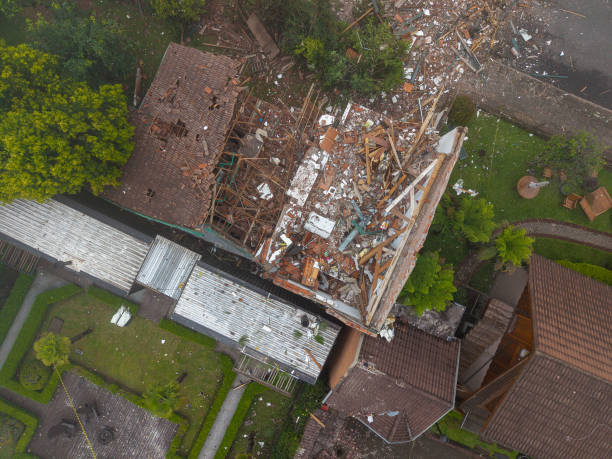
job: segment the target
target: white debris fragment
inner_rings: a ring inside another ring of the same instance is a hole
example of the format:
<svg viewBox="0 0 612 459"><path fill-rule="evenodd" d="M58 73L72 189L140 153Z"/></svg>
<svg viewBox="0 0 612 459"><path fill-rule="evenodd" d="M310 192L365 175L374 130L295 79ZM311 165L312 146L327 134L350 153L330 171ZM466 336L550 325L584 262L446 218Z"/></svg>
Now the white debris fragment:
<svg viewBox="0 0 612 459"><path fill-rule="evenodd" d="M265 200L269 200L273 198L273 194L271 191L270 186L265 182L263 182L257 186L257 189L260 194L260 198Z"/></svg>
<svg viewBox="0 0 612 459"><path fill-rule="evenodd" d="M533 37L524 29L521 29L520 28L519 33L526 43L527 42Z"/></svg>
<svg viewBox="0 0 612 459"><path fill-rule="evenodd" d="M166 340L165 339L161 339L161 344L165 344Z"/></svg>
<svg viewBox="0 0 612 459"><path fill-rule="evenodd" d="M431 14L429 9L423 9L423 14L426 16L430 16L430 14Z"/></svg>
<svg viewBox="0 0 612 459"><path fill-rule="evenodd" d="M373 421L374 420L372 415L368 415L367 417L368 423L372 423Z"/></svg>
<svg viewBox="0 0 612 459"><path fill-rule="evenodd" d="M319 120L319 125L323 127L326 126L333 124L335 120L335 117L331 115L325 114L321 116Z"/></svg>
<svg viewBox="0 0 612 459"><path fill-rule="evenodd" d="M561 51L560 54L560 56L564 56L564 51Z"/></svg>

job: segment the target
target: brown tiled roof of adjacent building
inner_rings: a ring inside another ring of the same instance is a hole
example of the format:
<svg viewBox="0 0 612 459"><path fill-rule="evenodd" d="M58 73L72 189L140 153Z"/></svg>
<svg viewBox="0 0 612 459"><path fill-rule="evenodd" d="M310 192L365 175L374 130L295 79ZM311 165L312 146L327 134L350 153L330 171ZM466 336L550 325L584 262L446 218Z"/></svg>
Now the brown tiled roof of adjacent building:
<svg viewBox="0 0 612 459"><path fill-rule="evenodd" d="M529 361L520 375L484 428L482 434L485 439L490 439L536 458L612 458L612 385L609 383L542 354L536 353Z"/></svg>
<svg viewBox="0 0 612 459"><path fill-rule="evenodd" d="M240 63L226 56L216 55L172 43L168 47L152 84L133 118L135 126L135 149L124 168L120 186L114 189L105 189L104 196L123 207L166 222L194 229L201 225L208 213L211 197L212 172L230 126L238 93L231 80L236 73Z"/></svg>
<svg viewBox="0 0 612 459"><path fill-rule="evenodd" d="M535 346L538 351L560 360L588 373L612 382L612 287L585 276L535 254L531 260L529 271L529 290L532 303Z"/></svg>
<svg viewBox="0 0 612 459"><path fill-rule="evenodd" d="M481 412L485 406L499 402L482 431L483 437L537 458L589 458L612 457L612 288L535 254L530 262L528 287L531 299L535 352L527 359L501 375L464 402L461 407L464 411ZM502 395L509 382L513 382L507 392Z"/></svg>
<svg viewBox="0 0 612 459"><path fill-rule="evenodd" d="M390 343L382 338L364 336L357 364L349 370L347 375L335 388L327 402L333 408L357 418L388 442L397 443L414 440L453 407L460 345L459 340L444 340L428 334L412 326L398 324L395 329L395 336Z"/></svg>

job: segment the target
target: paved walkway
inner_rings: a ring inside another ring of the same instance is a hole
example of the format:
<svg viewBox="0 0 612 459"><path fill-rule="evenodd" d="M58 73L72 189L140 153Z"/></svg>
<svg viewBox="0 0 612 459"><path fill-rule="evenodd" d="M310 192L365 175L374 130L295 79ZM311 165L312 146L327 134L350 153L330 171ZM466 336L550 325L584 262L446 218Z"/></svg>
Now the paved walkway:
<svg viewBox="0 0 612 459"><path fill-rule="evenodd" d="M56 276L39 270L36 277L24 299L21 307L11 327L8 332L4 341L0 347L0 369L3 366L18 336L25 321L29 314L35 299L37 295L45 291L63 286L67 284L65 280Z"/></svg>
<svg viewBox="0 0 612 459"><path fill-rule="evenodd" d="M199 455L199 459L213 459L222 441L228 426L235 412L246 387L246 385L239 389L230 391L225 399L210 431L203 447ZM233 383L233 387L237 387L249 379L241 375L237 375Z"/></svg>

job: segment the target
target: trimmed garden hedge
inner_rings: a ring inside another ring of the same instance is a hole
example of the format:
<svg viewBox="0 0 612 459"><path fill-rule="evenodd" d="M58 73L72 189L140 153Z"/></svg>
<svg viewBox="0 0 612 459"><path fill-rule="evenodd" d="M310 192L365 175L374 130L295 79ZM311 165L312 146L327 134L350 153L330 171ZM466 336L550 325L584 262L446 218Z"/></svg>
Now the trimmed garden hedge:
<svg viewBox="0 0 612 459"><path fill-rule="evenodd" d="M128 308L131 314L134 315L138 312L139 306L125 299L100 288L94 286L90 286L87 290L87 294L92 296L97 299L111 306L118 308L122 305Z"/></svg>
<svg viewBox="0 0 612 459"><path fill-rule="evenodd" d="M13 322L34 279L34 277L26 274L20 273L13 287L0 312L0 343L3 342Z"/></svg>
<svg viewBox="0 0 612 459"><path fill-rule="evenodd" d="M0 412L1 412L21 422L25 427L23 432L16 443L15 453L24 453L28 445L36 430L38 423L38 419L29 413L11 404L3 399L0 399Z"/></svg>
<svg viewBox="0 0 612 459"><path fill-rule="evenodd" d="M267 389L266 387L254 382L250 382L246 388L238 405L230 423L227 428L224 436L215 456L215 459L222 459L226 457L232 445L240 427L241 426L254 398L259 395Z"/></svg>
<svg viewBox="0 0 612 459"><path fill-rule="evenodd" d="M612 271L600 266L586 263L579 263L573 262L566 260L557 260L556 262L561 265L568 268L578 272L586 276L609 285L612 285Z"/></svg>
<svg viewBox="0 0 612 459"><path fill-rule="evenodd" d="M223 372L223 379L221 385L217 394L202 425L200 432L195 440L189 453L188 459L195 459L198 457L224 401L232 387L233 382L235 378L235 374L233 370L233 362L229 356L220 353L219 357L221 361L221 368Z"/></svg>
<svg viewBox="0 0 612 459"><path fill-rule="evenodd" d="M46 404L51 400L59 382L57 374L53 372L47 384L41 392L26 389L19 383L17 373L22 360L31 348L35 340L48 308L52 304L70 297L82 291L78 286L70 284L62 287L44 292L38 295L26 320L0 373L0 385L31 399ZM70 365L61 369L66 370Z"/></svg>
<svg viewBox="0 0 612 459"><path fill-rule="evenodd" d="M163 329L175 335L185 339L207 347L215 347L216 342L213 338L192 330L173 321L163 318L159 324L159 328Z"/></svg>

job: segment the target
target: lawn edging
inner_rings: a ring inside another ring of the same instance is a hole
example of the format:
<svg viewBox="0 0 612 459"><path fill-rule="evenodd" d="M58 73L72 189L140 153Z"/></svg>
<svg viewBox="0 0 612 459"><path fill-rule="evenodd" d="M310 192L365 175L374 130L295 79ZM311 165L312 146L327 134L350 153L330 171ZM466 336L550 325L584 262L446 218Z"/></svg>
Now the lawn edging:
<svg viewBox="0 0 612 459"><path fill-rule="evenodd" d="M5 400L0 398L0 412L5 414L21 422L24 426L24 430L18 440L15 447L15 453L25 453L26 449L30 442L35 432L38 425L38 419L28 412L11 404Z"/></svg>
<svg viewBox="0 0 612 459"><path fill-rule="evenodd" d="M40 392L26 389L16 380L19 367L23 359L33 345L50 304L69 298L83 290L72 283L58 288L41 293L37 296L18 336L0 372L0 385L31 399L44 404L49 403L59 383L59 379L56 372L52 373L47 384ZM68 369L71 365L67 365L62 370Z"/></svg>
<svg viewBox="0 0 612 459"><path fill-rule="evenodd" d="M22 273L21 272L12 288L10 293L4 304L0 310L0 343L4 342L4 340L14 320L20 309L26 295L34 280L34 276Z"/></svg>
<svg viewBox="0 0 612 459"><path fill-rule="evenodd" d="M200 431L193 444L187 459L197 459L217 416L225 399L232 388L232 385L235 378L235 374L233 370L233 362L230 357L224 354L220 354L221 366L223 373L223 379L221 385L205 419L204 420Z"/></svg>
<svg viewBox="0 0 612 459"><path fill-rule="evenodd" d="M138 312L139 306L121 297L95 286L90 286L87 290L87 294L92 296L108 305L117 307L117 309L123 305L127 307L132 315L136 314Z"/></svg>
<svg viewBox="0 0 612 459"><path fill-rule="evenodd" d="M235 376L233 369L234 364L231 358L224 354L219 353L219 357L223 374L223 378L214 401L210 407L207 415L202 423L202 426L190 449L188 459L197 459L224 401L232 387ZM183 326L173 321L164 318L159 322L159 327L177 336L209 348L213 348L217 342L214 339Z"/></svg>
<svg viewBox="0 0 612 459"><path fill-rule="evenodd" d="M240 427L241 426L254 398L269 388L254 382L250 382L246 388L242 396L234 414L227 428L224 436L215 455L215 459L222 459L226 457L229 452Z"/></svg>

